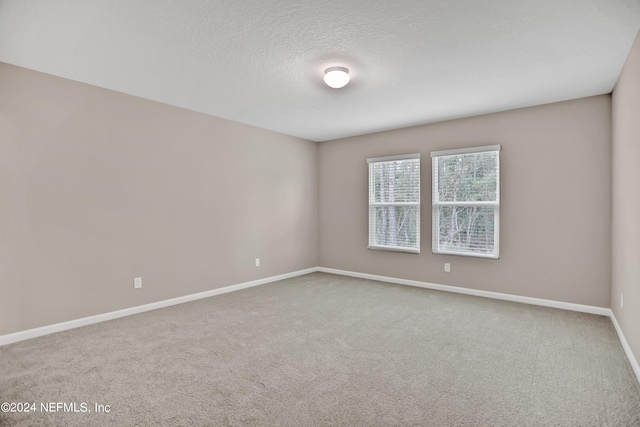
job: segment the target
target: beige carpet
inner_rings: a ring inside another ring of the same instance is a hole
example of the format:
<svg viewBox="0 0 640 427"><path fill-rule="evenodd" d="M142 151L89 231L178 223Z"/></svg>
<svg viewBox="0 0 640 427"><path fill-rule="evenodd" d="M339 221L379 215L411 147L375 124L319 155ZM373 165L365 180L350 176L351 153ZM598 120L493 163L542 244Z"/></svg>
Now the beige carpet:
<svg viewBox="0 0 640 427"><path fill-rule="evenodd" d="M0 347L0 402L36 402L36 413L0 413L0 425L118 426L183 425L250 426L640 426L640 389L609 318L319 273L313 274ZM83 411L83 402L91 412L41 412L41 402L76 404L75 410ZM96 413L94 403L110 406L110 412Z"/></svg>

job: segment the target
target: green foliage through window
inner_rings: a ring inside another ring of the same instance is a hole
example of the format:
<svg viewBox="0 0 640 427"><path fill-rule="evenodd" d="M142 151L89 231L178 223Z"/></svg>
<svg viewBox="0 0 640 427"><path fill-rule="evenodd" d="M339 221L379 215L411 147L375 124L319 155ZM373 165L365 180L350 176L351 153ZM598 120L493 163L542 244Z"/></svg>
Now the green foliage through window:
<svg viewBox="0 0 640 427"><path fill-rule="evenodd" d="M407 158L403 155L398 159L390 158L369 160L369 247L375 249L384 249L419 252L420 186L420 157Z"/></svg>
<svg viewBox="0 0 640 427"><path fill-rule="evenodd" d="M456 150L432 153L433 163L433 252L438 253L479 256L497 258L499 246L499 146L479 147L477 153L469 150Z"/></svg>

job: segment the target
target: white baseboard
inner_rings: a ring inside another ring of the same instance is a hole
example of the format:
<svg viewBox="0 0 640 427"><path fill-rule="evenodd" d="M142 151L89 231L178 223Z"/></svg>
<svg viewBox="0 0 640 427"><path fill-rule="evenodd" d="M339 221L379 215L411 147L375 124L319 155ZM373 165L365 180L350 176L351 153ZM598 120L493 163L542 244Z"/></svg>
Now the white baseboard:
<svg viewBox="0 0 640 427"><path fill-rule="evenodd" d="M213 296L261 285L318 271L317 267L306 269L293 272L252 281L175 298L96 315L18 332L0 336L0 346L54 333L128 316L175 305Z"/></svg>
<svg viewBox="0 0 640 427"><path fill-rule="evenodd" d="M627 357L635 374L638 381L640 382L640 366L631 349L627 341L613 312L612 311L610 317L618 336Z"/></svg>
<svg viewBox="0 0 640 427"><path fill-rule="evenodd" d="M320 267L316 271L334 274L379 281L450 292L483 297L549 307L600 315L606 316L610 316L611 312L609 308L577 304L537 298L480 290L431 283L376 275L328 268Z"/></svg>

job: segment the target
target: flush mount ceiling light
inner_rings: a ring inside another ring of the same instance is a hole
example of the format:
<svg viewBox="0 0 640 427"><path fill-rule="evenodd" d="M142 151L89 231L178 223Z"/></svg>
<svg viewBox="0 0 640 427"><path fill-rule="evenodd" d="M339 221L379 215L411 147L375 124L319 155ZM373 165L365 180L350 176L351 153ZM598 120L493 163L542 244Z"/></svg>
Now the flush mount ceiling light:
<svg viewBox="0 0 640 427"><path fill-rule="evenodd" d="M332 67L325 70L324 80L327 85L332 88L341 88L347 85L350 79L349 72L348 68L340 67Z"/></svg>

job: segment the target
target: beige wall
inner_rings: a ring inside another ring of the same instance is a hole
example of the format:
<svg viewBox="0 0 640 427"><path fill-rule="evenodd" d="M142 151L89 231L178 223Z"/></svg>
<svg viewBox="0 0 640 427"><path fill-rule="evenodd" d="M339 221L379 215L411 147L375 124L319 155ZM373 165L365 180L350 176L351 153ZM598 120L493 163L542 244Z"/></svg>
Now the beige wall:
<svg viewBox="0 0 640 427"><path fill-rule="evenodd" d="M319 223L320 266L470 288L605 307L610 305L611 192L611 100L609 95L571 101L321 143L319 147L320 205ZM431 151L501 143L501 247L499 261L431 254ZM421 255L367 250L367 158L415 152L422 153ZM444 262L451 263L451 273L443 273Z"/></svg>
<svg viewBox="0 0 640 427"><path fill-rule="evenodd" d="M636 39L612 95L613 155L613 187L612 280L612 293L611 306L623 332L636 358L640 361L640 34ZM624 295L624 309L620 304L620 295Z"/></svg>
<svg viewBox="0 0 640 427"><path fill-rule="evenodd" d="M317 144L0 63L0 335L317 266ZM133 276L143 276L143 290L133 290ZM261 257L263 266L254 268L254 258Z"/></svg>

